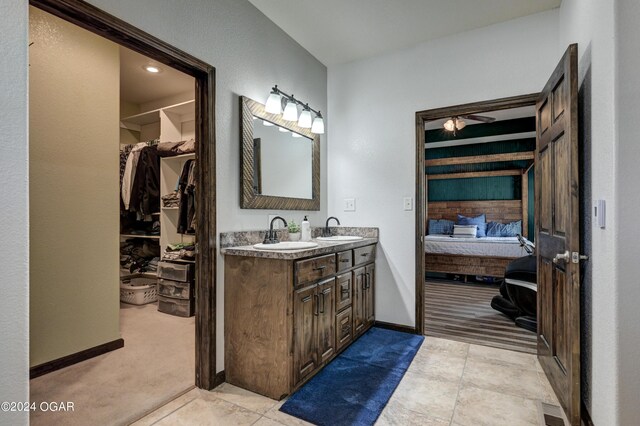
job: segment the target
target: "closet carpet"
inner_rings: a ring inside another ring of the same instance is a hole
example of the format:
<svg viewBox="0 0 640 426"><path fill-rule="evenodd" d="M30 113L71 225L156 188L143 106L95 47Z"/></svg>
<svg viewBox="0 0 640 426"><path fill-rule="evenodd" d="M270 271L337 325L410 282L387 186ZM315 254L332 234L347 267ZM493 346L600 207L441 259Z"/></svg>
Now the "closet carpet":
<svg viewBox="0 0 640 426"><path fill-rule="evenodd" d="M478 284L464 284L453 282L427 280L425 284L425 335L444 338L464 342L534 354L536 353L536 334L516 326L512 320L491 308L490 303L492 298L499 293L499 289L496 285Z"/></svg>
<svg viewBox="0 0 640 426"><path fill-rule="evenodd" d="M30 413L30 425L123 425L128 424L192 388L195 382L195 317L181 318L158 312L155 304L138 306L121 304L120 316L121 332L125 347L34 379L30 381L30 401L73 401L75 406L75 412L46 412L34 411Z"/></svg>

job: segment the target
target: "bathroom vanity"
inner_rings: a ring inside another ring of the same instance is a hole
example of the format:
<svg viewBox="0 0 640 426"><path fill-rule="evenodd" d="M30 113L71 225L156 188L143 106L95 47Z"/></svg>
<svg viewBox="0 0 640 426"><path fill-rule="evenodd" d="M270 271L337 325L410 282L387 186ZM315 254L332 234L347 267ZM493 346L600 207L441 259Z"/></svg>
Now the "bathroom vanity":
<svg viewBox="0 0 640 426"><path fill-rule="evenodd" d="M318 242L318 247L305 250L268 251L255 249L251 246L229 247L222 250L225 257L225 373L227 382L277 400L289 395L308 380L370 327L374 324L375 254L377 238L364 238L357 241Z"/></svg>

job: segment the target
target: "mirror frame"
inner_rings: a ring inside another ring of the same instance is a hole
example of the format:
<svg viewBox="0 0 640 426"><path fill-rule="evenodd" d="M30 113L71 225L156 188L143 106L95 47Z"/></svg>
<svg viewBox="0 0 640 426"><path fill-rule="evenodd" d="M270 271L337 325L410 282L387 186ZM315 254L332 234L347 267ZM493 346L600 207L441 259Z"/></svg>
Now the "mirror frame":
<svg viewBox="0 0 640 426"><path fill-rule="evenodd" d="M267 209L320 211L320 139L319 135L314 134L308 129L301 128L294 122L283 120L281 115L266 113L264 105L244 96L240 96L240 115L241 155L240 196L242 209ZM313 144L312 151L312 198L308 199L274 196L255 194L253 182L254 160L254 134L253 127L254 123L253 116L273 123L278 126L286 128L312 140Z"/></svg>

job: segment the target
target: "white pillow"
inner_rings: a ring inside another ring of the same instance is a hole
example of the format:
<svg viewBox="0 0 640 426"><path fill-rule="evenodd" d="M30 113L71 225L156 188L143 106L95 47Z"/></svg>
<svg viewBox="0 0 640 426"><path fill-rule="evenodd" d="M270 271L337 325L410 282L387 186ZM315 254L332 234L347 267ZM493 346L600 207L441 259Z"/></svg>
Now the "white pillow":
<svg viewBox="0 0 640 426"><path fill-rule="evenodd" d="M453 237L456 238L476 238L478 226L476 225L460 225L454 224Z"/></svg>

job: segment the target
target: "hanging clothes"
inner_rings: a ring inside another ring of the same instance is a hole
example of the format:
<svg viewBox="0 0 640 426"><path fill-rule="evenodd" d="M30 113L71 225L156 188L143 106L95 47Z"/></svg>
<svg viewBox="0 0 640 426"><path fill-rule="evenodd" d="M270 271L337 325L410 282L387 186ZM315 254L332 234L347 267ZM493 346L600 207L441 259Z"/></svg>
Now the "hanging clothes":
<svg viewBox="0 0 640 426"><path fill-rule="evenodd" d="M177 232L181 234L194 234L196 229L195 216L195 190L196 182L195 184L196 162L193 160L187 160L184 165L178 183L178 191L180 196L179 211L179 215L177 228Z"/></svg>
<svg viewBox="0 0 640 426"><path fill-rule="evenodd" d="M124 171L122 171L121 186L121 196L124 207L125 210L129 210L132 187L136 173L137 165L139 159L140 151L149 145L145 142L141 142L133 146L127 158Z"/></svg>
<svg viewBox="0 0 640 426"><path fill-rule="evenodd" d="M143 147L139 152L139 158L136 166L135 177L132 184L130 200L130 209L139 213L143 216L147 216L160 211L160 158L158 154L156 145Z"/></svg>
<svg viewBox="0 0 640 426"><path fill-rule="evenodd" d="M120 173L119 182L120 194L122 193L123 183L123 179L125 172L127 161L133 147L133 145L122 145L120 148L120 162L119 160L120 168ZM124 204L122 195L121 195L120 200L120 208L121 214L125 214L126 210Z"/></svg>

